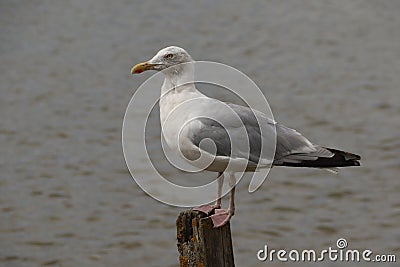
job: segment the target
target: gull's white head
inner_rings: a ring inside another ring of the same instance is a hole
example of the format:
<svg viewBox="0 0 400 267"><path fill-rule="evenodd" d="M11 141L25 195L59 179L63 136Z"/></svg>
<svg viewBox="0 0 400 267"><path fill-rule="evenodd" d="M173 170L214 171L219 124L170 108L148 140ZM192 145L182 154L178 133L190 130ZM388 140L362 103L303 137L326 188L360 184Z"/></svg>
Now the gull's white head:
<svg viewBox="0 0 400 267"><path fill-rule="evenodd" d="M137 74L149 70L165 71L169 73L179 73L184 68L179 64L192 62L193 60L189 54L182 48L175 46L170 46L160 50L153 58L146 62L140 63L134 66L131 71L132 74Z"/></svg>

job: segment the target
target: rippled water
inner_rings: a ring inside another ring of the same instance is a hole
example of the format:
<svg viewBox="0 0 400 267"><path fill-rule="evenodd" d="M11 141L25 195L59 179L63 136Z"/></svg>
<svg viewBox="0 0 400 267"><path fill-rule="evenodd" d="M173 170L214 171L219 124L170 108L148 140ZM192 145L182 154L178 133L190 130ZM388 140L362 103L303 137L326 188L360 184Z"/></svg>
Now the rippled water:
<svg viewBox="0 0 400 267"><path fill-rule="evenodd" d="M304 169L274 168L261 189L252 194L247 193L248 179L240 183L237 196L237 212L232 222L236 266L280 266L284 264L258 262L255 255L266 243L273 248L321 249L334 245L338 238L345 237L351 248L370 249L377 253L400 253L399 151L400 147L400 34L400 2L395 0L379 1L241 1L173 1L158 3L150 1L1 1L0 6L0 30L0 108L2 116L0 127L1 152L0 157L0 266L177 266L175 220L181 209L164 205L146 196L131 179L124 162L121 144L121 128L124 111L134 91L151 73L132 78L129 73L133 64L149 58L162 47L173 44L185 47L196 59L219 61L237 68L251 77L263 90L269 100L277 120L300 131L314 142L351 151L363 155L362 167L345 169L336 176L323 171ZM183 175L188 180L211 179L213 172L199 175ZM159 134L159 127L155 122L152 133L156 139ZM176 172L172 168L168 175L175 177Z"/></svg>

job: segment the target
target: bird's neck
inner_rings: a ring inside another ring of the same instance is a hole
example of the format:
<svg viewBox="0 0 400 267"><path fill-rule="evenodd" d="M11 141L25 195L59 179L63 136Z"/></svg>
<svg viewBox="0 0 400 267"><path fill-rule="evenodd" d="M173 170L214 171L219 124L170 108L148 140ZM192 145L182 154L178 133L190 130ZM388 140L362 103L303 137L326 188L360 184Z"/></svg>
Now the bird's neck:
<svg viewBox="0 0 400 267"><path fill-rule="evenodd" d="M168 68L168 72L164 72L165 76L164 82L161 89L161 95L159 104L160 106L160 120L163 126L166 119L174 108L178 106L182 103L188 100L201 97L206 97L196 89L194 81L194 71L193 66L189 68L182 68L178 71L172 71ZM164 132L165 129L161 130Z"/></svg>
<svg viewBox="0 0 400 267"><path fill-rule="evenodd" d="M164 73L165 77L161 93L162 96L168 94L173 93L194 92L198 92L195 87L194 80L194 68L192 64L186 64L177 68L173 68L169 69Z"/></svg>

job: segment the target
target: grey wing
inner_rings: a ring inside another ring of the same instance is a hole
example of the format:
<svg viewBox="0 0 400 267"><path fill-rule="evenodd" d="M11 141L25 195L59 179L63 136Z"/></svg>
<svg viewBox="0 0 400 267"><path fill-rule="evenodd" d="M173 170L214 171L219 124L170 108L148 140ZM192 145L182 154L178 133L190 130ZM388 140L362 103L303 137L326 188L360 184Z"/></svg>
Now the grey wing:
<svg viewBox="0 0 400 267"><path fill-rule="evenodd" d="M334 156L333 152L323 147L313 144L301 134L295 130L278 123L270 119L263 114L255 110L242 106L232 104L228 104L239 116L243 122L249 135L250 141L250 157L253 161L258 162L260 157L266 156L269 157L270 152L263 151L261 155L261 139L263 143L262 149L268 149L272 151L271 143L276 133L276 145L274 159L274 164L279 165L283 163L297 163L305 161L314 161L320 158L330 158ZM259 122L261 126L257 123Z"/></svg>
<svg viewBox="0 0 400 267"><path fill-rule="evenodd" d="M199 118L195 121L200 122L200 126L198 126L196 130L192 132L192 134L190 137L192 143L198 147L200 147L200 142L205 139L211 139L214 143L216 147L217 151L216 152L216 156L230 156L231 152L231 146L228 133L224 127L221 124L214 120L206 118ZM211 153L213 152L211 147L204 146L201 148L207 151L207 152Z"/></svg>
<svg viewBox="0 0 400 267"><path fill-rule="evenodd" d="M269 147L264 144L272 144L275 142L272 142L275 137L273 122L261 113L246 107L233 104L227 104L238 116L242 122L239 127L233 118L229 116L224 116L224 114L215 114L214 119L204 118L195 119L202 125L194 131L192 131L191 140L193 144L199 147L201 140L208 138L212 140L216 147L216 156L225 156L235 158L243 158L248 160L252 163L257 164L259 161L262 154L262 149L265 150ZM205 151L212 153L212 148L202 147ZM270 160L272 160L274 147L273 146L268 148L272 150ZM227 129L226 129L217 121L222 121ZM232 150L231 140L234 142L235 148ZM259 121L262 126L264 131L260 131ZM243 133L247 134L248 139L243 137ZM262 142L264 143L262 147Z"/></svg>
<svg viewBox="0 0 400 267"><path fill-rule="evenodd" d="M276 147L274 165L281 165L285 163L298 163L304 161L312 161L316 160L320 157L327 158L334 156L334 153L325 148L313 144L307 139L295 130L287 127L281 124L276 124L277 142Z"/></svg>
<svg viewBox="0 0 400 267"><path fill-rule="evenodd" d="M297 163L303 161L315 160L319 157L331 157L335 154L322 147L313 144L298 132L281 124L275 122L259 112L246 107L229 103L228 106L238 115L242 122L242 127L245 127L249 142L249 151L236 150L232 153L231 145L231 140L243 140L244 138L239 134L235 136L236 123L231 123L235 126L229 129L230 136L227 131L218 121L224 121L224 124L229 126L229 117L219 116L214 119L202 118L196 119L201 125L197 130L192 132L191 140L193 144L199 147L201 140L208 138L212 140L216 147L216 156L222 156L243 158L247 159L251 162L257 164L260 160L265 158L270 159L274 158L274 165L281 165L284 163ZM212 148L208 149L201 147L212 154ZM276 148L274 145L276 139Z"/></svg>

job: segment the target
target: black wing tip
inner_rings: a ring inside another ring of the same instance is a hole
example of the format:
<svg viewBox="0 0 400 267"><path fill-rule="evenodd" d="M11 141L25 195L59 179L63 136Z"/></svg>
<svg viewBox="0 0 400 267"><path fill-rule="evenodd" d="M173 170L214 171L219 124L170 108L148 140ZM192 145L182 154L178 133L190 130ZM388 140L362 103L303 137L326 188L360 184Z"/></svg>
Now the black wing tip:
<svg viewBox="0 0 400 267"><path fill-rule="evenodd" d="M334 157L333 155L332 159L336 159L336 161L339 161L337 167L344 167L357 166L361 166L361 163L358 161L361 160L361 156L357 154L352 153L336 149L330 148L325 148L327 149L333 153L334 153Z"/></svg>
<svg viewBox="0 0 400 267"><path fill-rule="evenodd" d="M358 161L362 158L359 155L339 150L330 148L325 148L335 155L330 158L320 157L316 160L305 160L299 163L283 162L282 166L297 167L301 167L322 168L346 167L361 166L361 163Z"/></svg>

